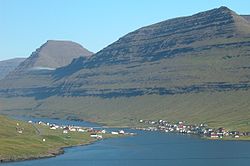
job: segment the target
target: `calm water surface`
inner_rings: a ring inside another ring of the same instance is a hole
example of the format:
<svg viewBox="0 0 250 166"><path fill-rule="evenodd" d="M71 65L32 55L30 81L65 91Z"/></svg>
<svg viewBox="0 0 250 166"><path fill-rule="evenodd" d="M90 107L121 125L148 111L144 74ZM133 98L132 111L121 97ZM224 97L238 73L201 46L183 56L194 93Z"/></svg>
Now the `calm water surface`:
<svg viewBox="0 0 250 166"><path fill-rule="evenodd" d="M238 141L220 141L202 140L197 137L174 134L155 132L134 131L130 130L139 134L133 137L118 138L103 140L88 146L83 146L65 149L65 154L53 158L19 162L14 163L0 164L6 166L53 166L57 165L64 166L72 166L76 165L83 166L143 166L211 166L250 166L250 142ZM99 125L83 122L75 122L47 119L46 122L51 122L63 124L88 125L88 126Z"/></svg>

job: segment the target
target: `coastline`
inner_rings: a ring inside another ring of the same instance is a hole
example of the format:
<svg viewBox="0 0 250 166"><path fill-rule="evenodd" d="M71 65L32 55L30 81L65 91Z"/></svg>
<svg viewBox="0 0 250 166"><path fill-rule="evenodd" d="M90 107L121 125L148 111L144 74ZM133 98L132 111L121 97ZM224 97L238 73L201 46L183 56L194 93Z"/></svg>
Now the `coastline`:
<svg viewBox="0 0 250 166"><path fill-rule="evenodd" d="M49 150L46 154L43 154L35 156L29 156L22 158L22 157L14 159L1 159L0 157L0 164L15 162L19 162L26 161L35 160L46 159L56 157L65 153L65 149L70 148L78 147L82 146L86 146L91 145L99 141L100 141L112 138L120 138L120 136L116 136L118 137L104 137L103 139L99 139L91 140L87 142L80 144L65 146L60 147L53 150Z"/></svg>
<svg viewBox="0 0 250 166"><path fill-rule="evenodd" d="M246 137L234 138L230 137L218 138L213 138L205 137L201 137L202 139L211 140L226 141L244 141L248 142L246 141L250 142L250 137Z"/></svg>
<svg viewBox="0 0 250 166"><path fill-rule="evenodd" d="M95 143L100 140L96 140L92 141L81 144L67 146L63 146L53 150L49 150L48 153L39 155L37 156L27 156L22 158L22 157L14 159L11 158L7 159L1 159L0 157L0 164L15 162L19 162L32 160L36 160L52 158L57 156L62 155L65 153L65 149L70 148L72 148L82 146L87 146ZM207 137L203 137L198 135L190 135L195 136L200 139L215 141L250 141L249 139L239 139L227 138L219 139L217 138L215 139ZM109 138L105 138L101 140L104 140ZM173 134L177 134L179 133L175 133ZM156 131L159 132L161 131Z"/></svg>
<svg viewBox="0 0 250 166"><path fill-rule="evenodd" d="M1 159L0 157L0 164L3 163L18 162L33 160L46 159L54 157L61 155L63 155L65 153L65 149L68 148L72 148L82 146L87 146L92 144L100 140L94 140L96 141L91 141L86 143L75 145L66 146L60 147L56 149L52 150L49 150L47 154L43 154L36 156L29 156L22 158L22 157L14 159ZM106 137L105 139L107 139Z"/></svg>
<svg viewBox="0 0 250 166"><path fill-rule="evenodd" d="M35 160L44 159L55 157L61 155L65 153L65 149L67 148L71 148L81 146L87 146L97 142L98 141L100 140L96 139L91 139L93 140L88 140L85 142L79 143L63 146L55 147L55 149L50 149L46 152L44 154L32 155L21 156L6 158L8 157L3 158L2 159L0 155L0 164L2 163L19 162L31 160ZM226 137L222 138L218 138L202 137L201 135L195 134L189 134L187 135L192 135L197 137L200 139L215 141L250 141L250 137L242 137L235 139L237 138ZM138 130L138 129L126 126L119 126L119 128L126 128ZM102 139L102 140L110 138L119 138L119 136L117 137L111 137L109 136ZM114 128L114 126L111 126L105 125L104 129L105 128ZM178 134L174 132L172 132L175 134ZM155 131L158 132L162 132L160 131ZM153 131L148 131L151 132ZM186 135L185 133L184 135Z"/></svg>
<svg viewBox="0 0 250 166"><path fill-rule="evenodd" d="M124 129L126 128L131 129L135 129L148 127L150 126L144 125L143 125L140 123L135 124L135 126L130 125L126 124L114 125L103 122L99 122L94 120L77 118L70 118L62 119L54 117L46 117L48 116L43 117L35 116L31 116L31 117L36 119L37 118L48 118L56 120L67 120L77 122L85 122L90 123L97 124L101 126L105 129L116 128ZM233 141L250 141L250 136L242 136L238 138L229 137L229 136L221 138L217 138L203 137L204 136L197 134L193 134L196 135L202 139L213 140ZM29 118L29 116L22 116L25 118ZM217 126L218 129L221 126Z"/></svg>
<svg viewBox="0 0 250 166"><path fill-rule="evenodd" d="M57 150L54 151L56 152L41 155L35 156L28 156L23 158L9 159L0 159L0 163L1 163L5 164L3 163L18 162L32 160L43 159L55 157L59 155L64 154L64 148L60 148Z"/></svg>
<svg viewBox="0 0 250 166"><path fill-rule="evenodd" d="M27 122L23 120L16 120L10 119L6 117L0 116L0 124L3 124L7 127L3 127L0 131L1 136L0 139L1 144L0 149L0 163L16 162L30 160L49 158L64 154L66 148L70 148L80 146L86 146L94 143L100 140L119 137L110 133L99 133L100 138L92 137L91 134L96 133L101 131L90 128L86 128L78 126L70 125L59 125L52 123L46 123L41 121L33 123L31 120ZM7 151L3 150L6 149Z"/></svg>

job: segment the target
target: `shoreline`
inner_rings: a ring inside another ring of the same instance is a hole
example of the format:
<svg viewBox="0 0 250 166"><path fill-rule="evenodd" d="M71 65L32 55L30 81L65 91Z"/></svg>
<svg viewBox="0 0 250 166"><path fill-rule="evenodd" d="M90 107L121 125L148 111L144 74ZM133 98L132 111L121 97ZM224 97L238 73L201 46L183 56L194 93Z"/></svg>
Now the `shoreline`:
<svg viewBox="0 0 250 166"><path fill-rule="evenodd" d="M104 137L100 138L102 139L97 139L91 138L91 133L89 136L88 134L82 137L80 135L80 138L78 132L73 132L73 131L69 133L67 131L68 136L66 135L61 135L62 132L63 134L63 129L60 128L64 127L65 129L65 126L61 126L54 124L46 123L46 125L43 121L43 124L36 123L36 125L41 125L42 131L43 131L43 135L42 136L40 131L36 132L35 136L39 137L35 137L36 141L42 139L44 143L46 137L46 141L47 143L47 138L48 136L48 140L52 141L53 145L54 146L50 146L45 150L37 150L41 152L39 153L32 153L34 152L26 153L14 154L1 155L0 153L0 164L2 163L19 162L30 160L36 160L55 157L59 155L64 154L66 148L71 148L81 146L85 146L90 145L98 141L110 138L114 138L118 137L114 135L113 137L111 133L105 133L109 135L106 135L106 137L104 132ZM9 121L13 123L14 123L13 128L20 125L18 121L22 122L24 124L20 124L22 125L28 125L28 126L32 125L32 129L39 130L33 123L32 121L26 122L27 119L14 118L16 119L14 120L19 120L15 122ZM70 137L77 139L72 142L71 143L69 139L69 142L65 144L64 139L62 137L68 138L72 138ZM58 131L56 131L53 127L53 130L51 130L51 125L53 126L54 125L58 127ZM59 144L53 144L57 142L54 138L60 138L64 140L57 140ZM25 135L20 139L26 139ZM53 136L50 139L49 136ZM18 133L23 134L23 132ZM73 128L75 129L73 124ZM69 128L66 130L70 130ZM87 138L83 138L86 137L87 135ZM24 128L21 129L24 130ZM33 133L32 136L34 136ZM49 124L50 126L47 125ZM29 132L28 135L30 134ZM76 134L73 133L78 133Z"/></svg>
<svg viewBox="0 0 250 166"><path fill-rule="evenodd" d="M48 153L46 154L41 155L37 156L32 156L23 158L11 159L0 159L0 164L3 164L15 162L19 162L35 160L47 159L59 156L65 154L65 149L70 148L85 146L87 146L95 143L99 141L101 141L99 140L95 140L87 143L80 144L71 146L65 146L55 149L57 150L48 151ZM215 138L203 137L198 135L192 134L188 135L191 136L194 136L199 139L205 140L218 141L250 141L250 139L241 139L225 138L221 139ZM105 138L101 140L108 139L109 138ZM187 136L186 134L182 134L186 136ZM175 134L179 134L177 133L172 133ZM155 132L159 132L161 131L157 131ZM132 129L131 127L130 129ZM150 130L149 132L151 132Z"/></svg>
<svg viewBox="0 0 250 166"><path fill-rule="evenodd" d="M194 134L190 133L190 134L185 133L173 132L166 132L166 133L162 131L159 130L157 131L142 130L140 129L133 129L135 130L139 130L147 132L158 132L168 134L174 134L178 135L179 134L185 136L192 136L202 140L220 141L247 141L245 142L249 141L250 143L250 137L248 136L242 136L239 138L234 138L229 136L221 138L213 138L205 136L198 134Z"/></svg>
<svg viewBox="0 0 250 166"><path fill-rule="evenodd" d="M55 150L51 150L51 151L49 150L47 154L45 154L37 156L32 156L23 158L11 159L0 159L0 164L2 164L16 162L28 161L35 160L45 159L52 158L57 156L62 155L65 153L65 149L70 148L78 147L83 146L87 146L92 144L100 140L96 140L94 141L82 144L70 146L65 146L58 148ZM108 138L105 138L102 140L106 139Z"/></svg>
<svg viewBox="0 0 250 166"><path fill-rule="evenodd" d="M32 156L25 158L9 159L0 159L0 164L3 164L15 162L20 162L27 161L47 159L59 156L65 154L65 149L71 148L84 146L88 146L98 142L98 141L114 138L121 138L119 137L110 137L112 138L106 137L108 138L104 138L100 140L97 139L86 143L74 145L69 146L65 146L55 149L57 150L48 151L48 153L46 154L41 155L37 156Z"/></svg>
<svg viewBox="0 0 250 166"><path fill-rule="evenodd" d="M99 125L103 128L109 129L111 128L115 128L126 129L124 128L131 129L137 129L142 127L139 122L137 125L138 126L122 125L110 125L106 123L102 122L97 122L93 120L85 119L86 120L82 119L78 118L79 119L74 118L70 118L62 119L54 117L43 117L31 116L29 117L36 118L48 118L56 120L65 120L79 122L86 122L95 124ZM213 140L217 140L234 141L250 141L250 136L242 136L239 138L233 138L228 136L221 138L217 138L203 137L202 135L196 134L194 135L196 135L202 139ZM23 117L27 118L30 116L20 116ZM143 129L145 127L144 125Z"/></svg>
<svg viewBox="0 0 250 166"><path fill-rule="evenodd" d="M62 155L65 153L65 149L70 148L72 148L82 146L87 146L95 143L101 140L96 140L92 140L85 142L87 143L82 143L74 145L64 146L59 147L53 150L52 149L48 150L45 154L40 154L36 156L29 155L25 156L15 157L17 158L12 157L8 158L0 158L0 164L15 162L20 162L24 161L35 160L46 159ZM182 134L186 136L188 135L197 137L198 139L216 141L250 141L250 137L231 138L231 137L216 138L204 137L202 135L196 134ZM139 129L134 127L124 126L112 126L106 125L101 127L108 128L128 128L134 130L141 130ZM161 131L147 131L150 132L163 132ZM168 133L179 134L176 132L170 132ZM108 138L103 138L102 140L107 139L110 137L106 137ZM112 137L115 138L120 138L118 137ZM100 123L95 123L98 124Z"/></svg>

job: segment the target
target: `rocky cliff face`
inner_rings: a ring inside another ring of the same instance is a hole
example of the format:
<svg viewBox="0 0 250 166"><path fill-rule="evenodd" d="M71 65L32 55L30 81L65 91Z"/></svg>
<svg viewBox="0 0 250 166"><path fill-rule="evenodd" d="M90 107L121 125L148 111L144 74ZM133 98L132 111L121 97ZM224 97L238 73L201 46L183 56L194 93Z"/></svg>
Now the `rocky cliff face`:
<svg viewBox="0 0 250 166"><path fill-rule="evenodd" d="M5 61L0 61L0 79L2 79L9 73L15 69L19 64L25 60L25 58L13 58L15 59L3 60Z"/></svg>

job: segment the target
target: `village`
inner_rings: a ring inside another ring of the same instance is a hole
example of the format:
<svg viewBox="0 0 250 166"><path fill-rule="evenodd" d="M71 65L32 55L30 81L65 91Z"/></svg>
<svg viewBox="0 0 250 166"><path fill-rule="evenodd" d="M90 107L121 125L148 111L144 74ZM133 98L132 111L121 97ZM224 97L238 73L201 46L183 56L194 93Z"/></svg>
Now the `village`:
<svg viewBox="0 0 250 166"><path fill-rule="evenodd" d="M169 122L165 120L142 120L142 119L138 122L143 125L147 127L139 127L133 128L137 130L151 131L170 132L175 133L188 134L197 135L206 138L217 139L221 139L226 137L229 138L235 138L235 139L239 138L243 136L250 136L250 132L230 131L222 127L218 128L210 128L207 124L203 123L196 125L198 124L187 124L186 122L182 121L181 121L174 123ZM38 125L45 126L49 127L50 130L61 130L63 135L64 134L68 134L70 132L75 132L90 133L90 137L92 138L99 139L103 139L103 135L105 134L118 135L116 136L123 135L135 135L135 133L128 133L123 130L109 131L108 131L101 127L86 127L70 125L59 125L57 124L40 121L36 122L28 121L28 123L32 124L37 130L39 132L41 131L35 126ZM19 127L18 128L18 123L17 126L17 132L21 134L23 134L22 133L24 129Z"/></svg>
<svg viewBox="0 0 250 166"><path fill-rule="evenodd" d="M239 138L243 136L250 136L250 132L249 132L229 131L222 127L216 129L214 128L209 128L207 124L201 124L195 125L197 124L192 125L188 124L183 121L180 121L175 123L171 123L167 121L163 120L155 120L157 121L149 120L140 120L139 123L141 123L147 126L148 127L144 127L136 128L136 129L148 131L152 131L171 132L176 133L189 134L198 135L202 137L214 139L221 139L225 137L235 138L235 139Z"/></svg>
<svg viewBox="0 0 250 166"><path fill-rule="evenodd" d="M61 130L62 132L62 134L67 134L70 132L90 133L90 137L92 138L99 139L103 139L103 135L105 134L118 135L116 136L123 135L135 135L135 133L128 133L123 130L112 131L108 131L100 127L98 127L99 130L96 129L98 128L90 127L86 127L70 125L59 125L57 124L40 121L38 122L28 121L28 123L33 125L33 126L39 133L41 132L39 128L36 127L36 125L46 126L49 127L50 130ZM16 129L19 134L22 134L24 129L24 128L17 127L20 125L18 123ZM44 138L43 141L46 141Z"/></svg>

